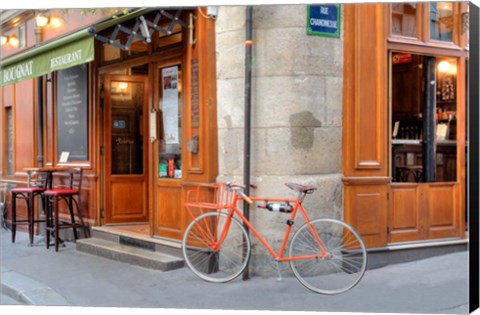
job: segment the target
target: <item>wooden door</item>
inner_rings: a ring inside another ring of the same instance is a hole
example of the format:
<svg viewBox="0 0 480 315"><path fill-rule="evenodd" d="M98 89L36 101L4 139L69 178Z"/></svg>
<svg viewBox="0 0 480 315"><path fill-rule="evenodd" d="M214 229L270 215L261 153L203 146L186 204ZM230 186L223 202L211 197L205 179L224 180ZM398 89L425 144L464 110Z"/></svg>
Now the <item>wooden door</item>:
<svg viewBox="0 0 480 315"><path fill-rule="evenodd" d="M148 221L148 99L147 77L135 76L107 76L104 81L105 100L104 111L104 184L105 224L136 223Z"/></svg>
<svg viewBox="0 0 480 315"><path fill-rule="evenodd" d="M196 11L186 12L185 19L191 12L195 17L195 37L190 37L186 29L182 34L183 44L180 50L173 49L156 59L152 78L152 108L158 112L157 129L158 138L152 146L152 184L154 191L151 219L152 234L157 237L181 241L185 229L191 220L184 206L187 191L198 184L215 182L218 175L217 112L216 98L215 39L215 22L211 19L204 19L199 7ZM195 44L188 42L195 39Z"/></svg>
<svg viewBox="0 0 480 315"><path fill-rule="evenodd" d="M185 89L180 88L185 85L183 81L185 75L180 58L172 58L165 62L158 62L155 73L158 84L154 94L155 104L159 113L158 130L159 139L154 147L155 156L157 160L155 164L158 168L155 181L156 193L156 203L154 219L154 235L161 237L173 239L180 239L183 234L182 226L184 218L183 195L182 189L185 178L184 166L185 158L185 149L184 130L186 125L185 112Z"/></svg>

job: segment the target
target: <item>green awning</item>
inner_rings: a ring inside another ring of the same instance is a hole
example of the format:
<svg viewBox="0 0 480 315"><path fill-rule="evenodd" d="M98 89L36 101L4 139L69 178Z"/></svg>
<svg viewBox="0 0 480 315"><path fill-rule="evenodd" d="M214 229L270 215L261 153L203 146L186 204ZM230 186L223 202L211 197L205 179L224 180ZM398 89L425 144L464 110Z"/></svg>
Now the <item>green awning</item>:
<svg viewBox="0 0 480 315"><path fill-rule="evenodd" d="M68 37L67 40L63 39L50 43L53 45L46 45L20 55L17 57L7 59L1 63L0 86L8 85L43 75L55 71L64 69L94 60L94 38L87 31L83 31Z"/></svg>
<svg viewBox="0 0 480 315"><path fill-rule="evenodd" d="M144 8L140 9L136 9L116 19L110 18L77 32L38 47L33 48L1 61L0 66L0 86L4 86L22 81L81 64L90 62L94 60L94 36L95 31L100 31L119 23L146 13L153 10L152 8Z"/></svg>

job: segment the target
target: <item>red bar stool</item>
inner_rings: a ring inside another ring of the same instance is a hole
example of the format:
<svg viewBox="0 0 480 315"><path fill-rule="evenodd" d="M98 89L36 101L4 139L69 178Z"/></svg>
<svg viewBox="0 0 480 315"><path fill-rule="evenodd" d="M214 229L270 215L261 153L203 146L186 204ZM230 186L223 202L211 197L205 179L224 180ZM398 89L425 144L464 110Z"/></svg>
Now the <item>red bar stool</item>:
<svg viewBox="0 0 480 315"><path fill-rule="evenodd" d="M28 182L27 187L11 188L12 200L12 221L11 225L12 235L12 243L15 243L17 225L26 224L28 225L28 229L30 245L33 245L34 235L34 223L45 222L45 221L35 217L35 197L40 196L44 205L44 196L43 194L46 189L47 183L47 174L43 172L33 172L28 174ZM18 220L17 217L16 205L17 199L21 199L25 200L27 208L27 219Z"/></svg>
<svg viewBox="0 0 480 315"><path fill-rule="evenodd" d="M82 181L83 170L80 168L70 168L67 173L67 183L66 187L58 187L46 190L44 193L46 206L46 245L48 250L50 243L50 235L52 231L55 239L55 251L58 251L60 239L59 232L62 229L73 228L75 241L78 239L77 228L83 228L85 237L89 237L81 214L80 201L80 196ZM60 221L59 214L59 203L62 199L68 207L70 218L70 222ZM76 209L77 215L80 221L79 223L75 221L74 207Z"/></svg>

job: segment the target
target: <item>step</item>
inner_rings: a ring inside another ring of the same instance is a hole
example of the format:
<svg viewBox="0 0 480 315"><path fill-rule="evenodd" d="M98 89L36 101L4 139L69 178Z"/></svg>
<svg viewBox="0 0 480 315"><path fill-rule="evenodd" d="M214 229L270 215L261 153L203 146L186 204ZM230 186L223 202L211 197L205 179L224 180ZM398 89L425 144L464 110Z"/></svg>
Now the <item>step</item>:
<svg viewBox="0 0 480 315"><path fill-rule="evenodd" d="M106 240L125 245L129 245L142 248L151 251L159 252L168 254L179 258L183 258L183 255L180 242L178 241L160 239L143 235L143 234L134 233L129 231L123 231L112 227L105 226L101 227L93 227L91 233L92 238L97 238Z"/></svg>
<svg viewBox="0 0 480 315"><path fill-rule="evenodd" d="M408 262L452 253L462 251L467 251L469 240L465 239L451 238L453 239L444 239L393 244L385 247L368 249L368 269L374 269L383 267L392 264Z"/></svg>
<svg viewBox="0 0 480 315"><path fill-rule="evenodd" d="M153 251L135 246L127 245L95 237L85 239L79 239L76 243L76 250L110 259L143 267L163 271L168 271L181 268L184 266L184 260L179 257L160 252Z"/></svg>

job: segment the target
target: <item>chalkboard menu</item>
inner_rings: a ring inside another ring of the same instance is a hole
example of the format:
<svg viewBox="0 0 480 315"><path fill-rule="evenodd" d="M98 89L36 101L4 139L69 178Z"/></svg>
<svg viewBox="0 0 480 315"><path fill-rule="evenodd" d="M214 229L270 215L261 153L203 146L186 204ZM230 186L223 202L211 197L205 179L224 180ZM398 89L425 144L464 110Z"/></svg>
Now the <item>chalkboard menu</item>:
<svg viewBox="0 0 480 315"><path fill-rule="evenodd" d="M58 156L59 159L63 152L68 152L68 161L83 161L88 160L88 87L87 81L88 77L88 73L87 64L81 65L58 71L57 78L57 122Z"/></svg>

